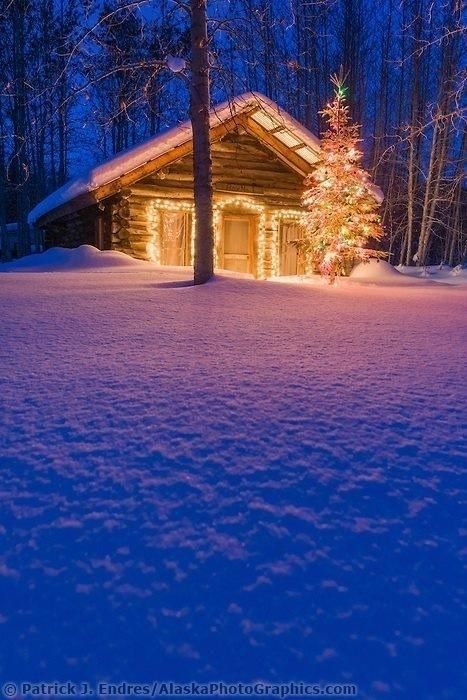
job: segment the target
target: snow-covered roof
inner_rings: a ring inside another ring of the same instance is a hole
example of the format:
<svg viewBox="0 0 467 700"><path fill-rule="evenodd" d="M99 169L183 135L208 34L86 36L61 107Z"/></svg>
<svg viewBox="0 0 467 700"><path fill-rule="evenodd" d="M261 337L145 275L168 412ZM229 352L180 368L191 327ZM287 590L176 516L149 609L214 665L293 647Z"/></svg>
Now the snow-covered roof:
<svg viewBox="0 0 467 700"><path fill-rule="evenodd" d="M138 177L137 170L192 139L191 121L187 121L123 152L110 160L92 168L81 176L67 183L39 203L29 214L28 221L33 224L46 215L57 211L57 219L63 214L62 207L77 198L81 198L83 208L99 200L98 189L131 174L135 170L135 181ZM304 161L304 173L311 168L317 157L320 147L319 139L272 100L257 92L248 92L212 108L210 115L210 124L212 128L246 112L256 124L271 135L278 145L288 149ZM97 196L92 197L91 192Z"/></svg>
<svg viewBox="0 0 467 700"><path fill-rule="evenodd" d="M40 218L76 198L91 192L123 176L192 139L191 121L186 121L178 126L162 133L130 149L124 151L105 163L95 166L81 176L67 183L39 203L30 213L28 219L31 224L37 222ZM294 151L306 161L310 163L314 163L319 147L319 139L270 99L258 93L249 92L214 107L210 113L211 128L237 115L256 110L251 118L268 131L274 130L274 135L284 146L293 147Z"/></svg>

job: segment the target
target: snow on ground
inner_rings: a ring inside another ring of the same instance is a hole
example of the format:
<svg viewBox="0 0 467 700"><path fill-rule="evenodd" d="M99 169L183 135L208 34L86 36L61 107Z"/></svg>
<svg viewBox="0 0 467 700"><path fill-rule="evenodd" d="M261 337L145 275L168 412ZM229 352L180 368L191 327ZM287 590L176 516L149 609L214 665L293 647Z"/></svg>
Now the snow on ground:
<svg viewBox="0 0 467 700"><path fill-rule="evenodd" d="M401 266L395 267L383 260L370 259L355 266L348 277L340 277L336 281L334 286L346 288L350 285L358 284L399 287L404 286L425 286L434 284L467 285L467 269L458 266L454 268L447 266L430 266L426 268L408 267ZM311 285L328 285L328 281L317 274L304 276L281 276L270 280L273 282L290 284Z"/></svg>
<svg viewBox="0 0 467 700"><path fill-rule="evenodd" d="M408 266L399 265L396 269L403 274L417 279L439 282L444 284L461 285L467 284L467 268L458 265L453 268L448 265L442 263L438 265L432 265L424 267Z"/></svg>
<svg viewBox="0 0 467 700"><path fill-rule="evenodd" d="M137 260L121 252L108 250L102 251L91 245L82 245L76 248L53 247L41 253L25 256L11 262L0 265L0 272L50 272L80 270L96 270L102 268L108 271L112 269L130 268L147 269L154 266L145 261Z"/></svg>
<svg viewBox="0 0 467 700"><path fill-rule="evenodd" d="M385 260L372 259L360 263L354 267L349 276L352 281L369 282L393 286L408 285L418 285L425 281L415 277L404 275Z"/></svg>
<svg viewBox="0 0 467 700"><path fill-rule="evenodd" d="M355 682L361 698L457 699L467 693L465 669L465 481L466 451L465 290L437 285L397 287L357 284L337 287L276 284L222 277L203 287L182 286L186 271L123 268L110 274L89 271L0 275L1 468L0 499L0 672L3 679L249 680Z"/></svg>

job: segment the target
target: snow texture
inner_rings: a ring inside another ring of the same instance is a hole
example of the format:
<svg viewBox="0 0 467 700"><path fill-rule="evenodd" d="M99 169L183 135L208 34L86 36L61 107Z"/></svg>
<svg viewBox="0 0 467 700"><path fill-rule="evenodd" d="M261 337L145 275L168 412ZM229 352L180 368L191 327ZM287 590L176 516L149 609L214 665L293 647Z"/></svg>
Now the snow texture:
<svg viewBox="0 0 467 700"><path fill-rule="evenodd" d="M113 268L119 269L124 268L153 269L155 266L145 261L138 260L118 251L101 251L92 245L82 245L76 248L71 249L59 247L53 247L42 253L25 256L8 263L0 264L0 272L53 272L67 270L96 270L102 268L108 271Z"/></svg>
<svg viewBox="0 0 467 700"><path fill-rule="evenodd" d="M395 279L399 280L402 274L386 261L375 259L368 259L370 260L358 264L352 271L350 276L354 279L358 279L382 281L392 281Z"/></svg>
<svg viewBox="0 0 467 700"><path fill-rule="evenodd" d="M453 268L448 265L442 263L438 265L432 265L424 267L408 266L399 265L396 269L401 273L412 277L419 280L423 279L437 282L441 282L444 284L463 285L467 284L467 269L460 264Z"/></svg>
<svg viewBox="0 0 467 700"><path fill-rule="evenodd" d="M355 266L348 277L337 278L335 285L341 287L358 284L371 284L379 286L391 286L395 287L406 286L430 286L434 284L467 285L467 270L459 266L453 269L447 266L431 266L427 268L407 267L399 266L395 268L386 261L382 260L371 259ZM317 274L302 276L283 276L272 278L269 282L303 285L328 285L328 280Z"/></svg>
<svg viewBox="0 0 467 700"><path fill-rule="evenodd" d="M137 146L122 152L113 159L93 168L78 178L67 183L39 203L29 214L28 221L32 224L45 214L87 192L91 192L99 187L112 181L184 143L192 139L191 121L187 121L154 137ZM267 97L257 92L247 92L213 108L210 114L211 127L218 125L236 114L240 114L257 106L267 114L272 116L312 149L319 150L319 139Z"/></svg>
<svg viewBox="0 0 467 700"><path fill-rule="evenodd" d="M395 286L408 285L418 285L426 283L437 282L446 283L446 274L440 274L438 268L433 276L423 274L422 268L395 268L386 261L374 259L371 259L366 262L361 262L351 271L350 276L351 281L366 282ZM449 280L453 283L461 284L465 281L460 275L458 280Z"/></svg>
<svg viewBox="0 0 467 700"><path fill-rule="evenodd" d="M361 698L460 699L467 694L465 661L466 451L465 289L431 284L397 288L363 284L300 286L221 277L202 287L184 286L188 272L127 266L110 274L89 271L0 275L2 298L0 361L1 374L0 571L0 672L3 679L253 680L355 682Z"/></svg>

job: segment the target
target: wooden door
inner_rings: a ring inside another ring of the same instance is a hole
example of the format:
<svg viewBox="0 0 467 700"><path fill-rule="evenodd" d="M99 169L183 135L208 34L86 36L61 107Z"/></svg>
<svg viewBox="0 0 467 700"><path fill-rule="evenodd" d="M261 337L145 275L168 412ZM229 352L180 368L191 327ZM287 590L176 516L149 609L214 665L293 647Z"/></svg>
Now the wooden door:
<svg viewBox="0 0 467 700"><path fill-rule="evenodd" d="M252 239L252 224L251 217L245 216L236 216L224 215L223 220L223 236L222 265L223 269L239 272L250 273L252 269L253 254Z"/></svg>
<svg viewBox="0 0 467 700"><path fill-rule="evenodd" d="M303 237L303 233L299 225L292 223L283 222L281 225L281 238L280 261L280 275L292 275L303 274L304 270L303 263L298 253L297 248L291 241L299 240Z"/></svg>

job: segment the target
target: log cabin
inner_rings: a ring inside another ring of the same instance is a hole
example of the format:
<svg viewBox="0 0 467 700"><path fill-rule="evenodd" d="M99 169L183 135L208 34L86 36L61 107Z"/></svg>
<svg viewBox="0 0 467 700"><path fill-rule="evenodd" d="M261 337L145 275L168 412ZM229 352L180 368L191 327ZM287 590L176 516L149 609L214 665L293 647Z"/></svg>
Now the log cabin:
<svg viewBox="0 0 467 700"><path fill-rule="evenodd" d="M302 273L293 240L300 236L301 200L304 179L317 159L320 147L318 138L269 99L259 93L247 93L212 109L210 114L213 172L215 246L215 264L217 268L250 274L261 279L279 275L293 275ZM29 215L29 222L42 231L46 247L57 246L72 247L89 243L101 249L112 249L162 265L192 265L194 219L193 190L192 137L190 122L186 122L114 157L62 187L37 205Z"/></svg>

